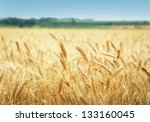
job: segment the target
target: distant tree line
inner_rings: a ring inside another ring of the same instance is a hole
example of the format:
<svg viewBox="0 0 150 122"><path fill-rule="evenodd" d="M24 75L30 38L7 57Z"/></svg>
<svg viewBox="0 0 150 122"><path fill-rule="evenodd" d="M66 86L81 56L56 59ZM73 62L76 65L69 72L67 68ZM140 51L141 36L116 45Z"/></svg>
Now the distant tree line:
<svg viewBox="0 0 150 122"><path fill-rule="evenodd" d="M33 27L37 26L42 27L93 27L110 26L145 26L150 25L150 21L96 21L89 19L82 20L73 18L60 19L56 18L43 18L37 19L33 18L29 19L26 19L11 17L7 18L4 18L0 19L0 26L17 26L22 28L23 27Z"/></svg>

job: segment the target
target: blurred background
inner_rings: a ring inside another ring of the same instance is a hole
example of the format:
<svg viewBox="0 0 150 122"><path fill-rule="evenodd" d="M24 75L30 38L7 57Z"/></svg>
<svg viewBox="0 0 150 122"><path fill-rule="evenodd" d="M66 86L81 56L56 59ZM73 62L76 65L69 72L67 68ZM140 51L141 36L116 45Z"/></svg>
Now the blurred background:
<svg viewBox="0 0 150 122"><path fill-rule="evenodd" d="M132 26L136 27L145 26L149 26L150 24L150 15L149 17L150 9L150 0L0 0L0 27L11 26L11 27L15 26L20 27L84 27L88 28L87 27L91 28L92 27L97 28L115 26Z"/></svg>

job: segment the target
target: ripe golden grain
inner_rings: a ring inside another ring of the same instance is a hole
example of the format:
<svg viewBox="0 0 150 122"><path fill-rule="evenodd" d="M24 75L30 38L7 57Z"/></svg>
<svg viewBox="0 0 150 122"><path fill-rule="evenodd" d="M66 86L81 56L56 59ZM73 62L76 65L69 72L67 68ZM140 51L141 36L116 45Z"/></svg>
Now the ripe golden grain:
<svg viewBox="0 0 150 122"><path fill-rule="evenodd" d="M61 63L65 71L67 71L67 66L66 61L64 57L64 56L61 55L60 60Z"/></svg>
<svg viewBox="0 0 150 122"><path fill-rule="evenodd" d="M67 53L65 49L64 45L61 41L60 46L60 48L65 58L67 59Z"/></svg>
<svg viewBox="0 0 150 122"><path fill-rule="evenodd" d="M61 78L59 88L58 92L60 93L62 89L63 85L63 80Z"/></svg>
<svg viewBox="0 0 150 122"><path fill-rule="evenodd" d="M30 52L30 50L27 44L25 43L24 42L24 46L28 52L29 54Z"/></svg>
<svg viewBox="0 0 150 122"><path fill-rule="evenodd" d="M0 84L2 82L4 74L4 72L2 72L0 76Z"/></svg>
<svg viewBox="0 0 150 122"><path fill-rule="evenodd" d="M106 48L107 54L110 50L109 41L106 41Z"/></svg>
<svg viewBox="0 0 150 122"><path fill-rule="evenodd" d="M109 41L112 47L116 52L117 50L117 49L115 45L114 45L112 41Z"/></svg>
<svg viewBox="0 0 150 122"><path fill-rule="evenodd" d="M80 52L80 53L83 57L86 62L88 62L88 59L85 53L80 47L76 47L76 50L77 48L78 52Z"/></svg>
<svg viewBox="0 0 150 122"><path fill-rule="evenodd" d="M144 72L150 77L150 73L143 67L140 69Z"/></svg>
<svg viewBox="0 0 150 122"><path fill-rule="evenodd" d="M147 97L150 89L149 56L150 48L149 44L146 40L149 38L150 32L144 29L137 30L133 29L129 31L125 30L114 31L114 29L110 29L111 34L109 35L107 30L98 30L90 29L92 30L60 29L25 29L24 33L22 33L22 29L16 29L16 30L0 28L2 46L1 44L0 47L0 104L28 104L32 105L41 104L132 104L130 105L138 104L150 104L150 97ZM49 45L49 36L47 35L48 31L52 31L49 34L51 38L57 41L57 45ZM144 32L144 36L137 40L139 32ZM84 36L83 39L77 34L81 31ZM27 37L30 42L23 40ZM83 41L89 38L93 40ZM105 41L107 40L112 38L112 41ZM121 38L124 42L119 42ZM82 56L79 56L75 53L78 53ZM21 35L25 35L23 39ZM132 45L128 45L130 41ZM45 40L44 43L40 40ZM139 48L140 44L143 46Z"/></svg>
<svg viewBox="0 0 150 122"><path fill-rule="evenodd" d="M121 56L121 51L119 50L117 50L117 54L116 58L119 59Z"/></svg>
<svg viewBox="0 0 150 122"><path fill-rule="evenodd" d="M86 104L84 105L88 104L88 101L83 97L80 97L80 100L84 103L82 104Z"/></svg>
<svg viewBox="0 0 150 122"><path fill-rule="evenodd" d="M88 42L87 41L88 44L95 53L97 53L95 48Z"/></svg>
<svg viewBox="0 0 150 122"><path fill-rule="evenodd" d="M18 51L21 57L21 50L18 42L16 42L16 46Z"/></svg>
<svg viewBox="0 0 150 122"><path fill-rule="evenodd" d="M54 40L58 42L58 40L56 36L54 34L50 33L49 34Z"/></svg>

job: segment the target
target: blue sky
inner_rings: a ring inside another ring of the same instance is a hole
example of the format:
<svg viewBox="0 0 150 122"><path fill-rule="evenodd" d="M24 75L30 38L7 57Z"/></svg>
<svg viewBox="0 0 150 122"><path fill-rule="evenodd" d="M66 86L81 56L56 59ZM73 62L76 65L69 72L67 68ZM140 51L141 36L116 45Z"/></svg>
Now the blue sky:
<svg viewBox="0 0 150 122"><path fill-rule="evenodd" d="M0 0L0 18L7 17L12 17L31 18L52 17L65 18L69 18L73 17L75 18L86 19L91 18L97 20L150 20L150 0Z"/></svg>

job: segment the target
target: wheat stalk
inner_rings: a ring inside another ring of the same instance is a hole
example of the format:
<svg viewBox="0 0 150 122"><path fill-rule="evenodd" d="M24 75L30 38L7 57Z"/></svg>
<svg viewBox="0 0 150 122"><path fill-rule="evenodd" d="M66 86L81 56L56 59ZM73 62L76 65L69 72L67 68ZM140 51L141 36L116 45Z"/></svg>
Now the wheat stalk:
<svg viewBox="0 0 150 122"><path fill-rule="evenodd" d="M60 56L60 61L65 71L67 71L67 67L65 58L61 57Z"/></svg>
<svg viewBox="0 0 150 122"><path fill-rule="evenodd" d="M24 42L24 46L28 52L29 54L30 52L30 50L27 44L25 43Z"/></svg>
<svg viewBox="0 0 150 122"><path fill-rule="evenodd" d="M65 58L67 59L67 53L64 46L62 42L60 44L60 48Z"/></svg>
<svg viewBox="0 0 150 122"><path fill-rule="evenodd" d="M4 72L2 72L2 74L0 76L0 84L2 82L4 74Z"/></svg>
<svg viewBox="0 0 150 122"><path fill-rule="evenodd" d="M140 69L144 72L150 77L150 73L143 67Z"/></svg>
<svg viewBox="0 0 150 122"><path fill-rule="evenodd" d="M94 47L88 42L87 41L88 44L95 53L97 53Z"/></svg>
<svg viewBox="0 0 150 122"><path fill-rule="evenodd" d="M18 51L21 57L21 50L18 42L16 42L16 46Z"/></svg>
<svg viewBox="0 0 150 122"><path fill-rule="evenodd" d="M80 53L83 57L86 62L88 62L88 59L85 53L80 47L76 47L76 50L77 48L78 52L80 52Z"/></svg>
<svg viewBox="0 0 150 122"><path fill-rule="evenodd" d="M56 36L54 34L50 33L49 34L50 36L58 42L58 40Z"/></svg>

